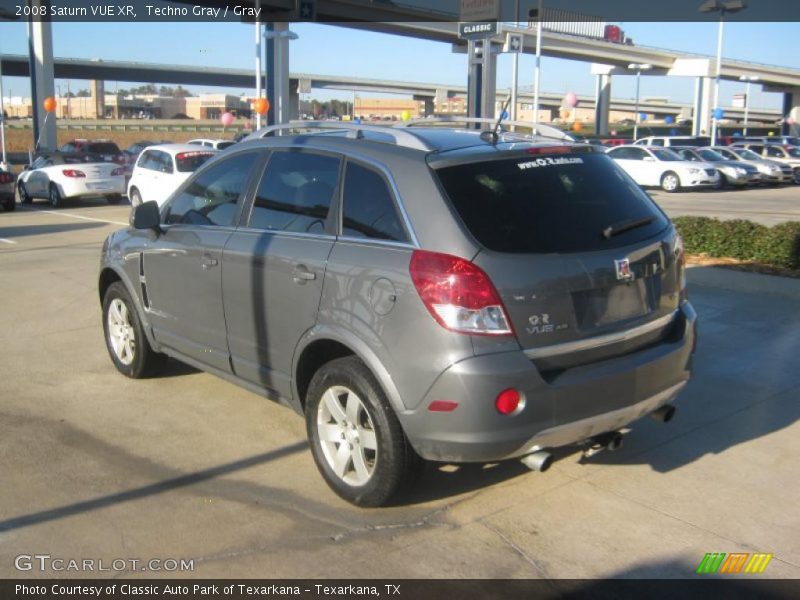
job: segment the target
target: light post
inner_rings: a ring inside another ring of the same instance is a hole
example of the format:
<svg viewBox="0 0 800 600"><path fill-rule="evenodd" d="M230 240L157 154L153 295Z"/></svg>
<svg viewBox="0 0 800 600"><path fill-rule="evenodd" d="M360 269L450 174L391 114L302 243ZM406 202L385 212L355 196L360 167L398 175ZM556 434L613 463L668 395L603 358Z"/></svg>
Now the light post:
<svg viewBox="0 0 800 600"><path fill-rule="evenodd" d="M5 115L4 108L3 87L2 83L3 79L2 72L2 55L0 52L0 147L2 151L2 154L0 158L0 168L8 170L9 165L8 165L7 160L5 138Z"/></svg>
<svg viewBox="0 0 800 600"><path fill-rule="evenodd" d="M538 8L529 12L531 18L536 20L537 33L536 42L536 52L534 78L534 111L533 120L534 126L538 124L539 116L538 112L539 108L540 82L541 64L542 28L544 15L543 14L543 0L539 0L538 4Z"/></svg>
<svg viewBox="0 0 800 600"><path fill-rule="evenodd" d="M519 59L519 52L512 52L512 77L511 100L511 105L510 120L515 121L517 120L517 95L518 81ZM514 21L514 25L516 28L519 24L519 0L516 0L515 4Z"/></svg>
<svg viewBox="0 0 800 600"><path fill-rule="evenodd" d="M640 92L640 82L641 72L644 70L649 70L653 68L651 64L630 63L627 68L636 71L636 86L635 107L634 130L633 136L634 142L638 137L638 126L640 118L639 108Z"/></svg>
<svg viewBox="0 0 800 600"><path fill-rule="evenodd" d="M717 45L717 52L714 94L712 120L711 142L712 146L716 145L718 120L714 114L718 108L719 98L719 87L721 70L722 50L724 27L724 17L726 13L736 13L747 7L743 0L706 0L699 8L700 12L706 13L719 12L720 16Z"/></svg>
<svg viewBox="0 0 800 600"><path fill-rule="evenodd" d="M747 136L749 117L750 86L752 81L753 82L759 81L759 77L753 76L740 76L738 80L746 82L745 101L744 108L744 119L743 136Z"/></svg>

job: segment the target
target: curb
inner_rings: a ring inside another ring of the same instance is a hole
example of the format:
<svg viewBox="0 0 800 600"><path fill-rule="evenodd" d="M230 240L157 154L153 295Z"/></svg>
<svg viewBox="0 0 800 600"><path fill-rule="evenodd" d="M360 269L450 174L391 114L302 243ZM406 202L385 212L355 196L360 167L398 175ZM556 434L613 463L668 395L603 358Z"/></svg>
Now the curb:
<svg viewBox="0 0 800 600"><path fill-rule="evenodd" d="M742 272L724 268L695 265L687 268L686 275L688 284L729 290L778 296L800 300L800 279L796 279L771 275Z"/></svg>

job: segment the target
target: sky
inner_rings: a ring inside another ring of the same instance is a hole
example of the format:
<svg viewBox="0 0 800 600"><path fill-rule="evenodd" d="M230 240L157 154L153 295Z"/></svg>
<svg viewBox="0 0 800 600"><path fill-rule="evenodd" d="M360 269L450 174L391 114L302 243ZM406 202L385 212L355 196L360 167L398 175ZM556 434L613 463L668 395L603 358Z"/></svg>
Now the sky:
<svg viewBox="0 0 800 600"><path fill-rule="evenodd" d="M254 26L237 23L53 23L54 55L60 57L95 58L190 65L199 64L237 68L255 68ZM341 75L458 85L466 85L467 55L453 53L449 44L320 24L298 23L290 27L300 37L290 45L290 71L316 74ZM800 67L796 52L800 23L760 23L732 22L725 25L723 57L796 68ZM631 22L619 24L636 45L649 46L714 56L716 50L718 24L712 22L696 23L665 23ZM541 85L544 92L594 95L595 83L589 63L544 57L542 61ZM641 97L666 97L673 101L690 102L695 84L692 78L642 76ZM25 23L1 22L0 27L0 53L27 54L27 36ZM761 92L759 84L753 84L750 107L781 108L780 94ZM31 96L28 79L7 77L3 80L5 96ZM634 77L615 77L612 84L612 96L616 98L634 98ZM512 66L510 55L501 55L498 61L497 88L504 89L510 87ZM521 55L519 86L532 86L534 63L533 55ZM730 105L732 95L745 91L741 82L721 82L721 105ZM322 99L351 97L349 92L314 90L309 97ZM132 86L128 82L106 82L106 91ZM223 91L215 87L186 86L195 93ZM71 90L88 88L88 82L71 81ZM234 93L252 93L251 89L230 89ZM67 82L57 81L65 92Z"/></svg>

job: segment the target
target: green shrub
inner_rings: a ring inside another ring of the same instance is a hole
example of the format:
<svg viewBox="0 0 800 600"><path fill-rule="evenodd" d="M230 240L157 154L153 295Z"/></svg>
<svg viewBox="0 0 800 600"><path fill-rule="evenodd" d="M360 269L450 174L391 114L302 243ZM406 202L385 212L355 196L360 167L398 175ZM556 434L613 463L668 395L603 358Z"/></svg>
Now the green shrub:
<svg viewBox="0 0 800 600"><path fill-rule="evenodd" d="M723 221L706 217L678 217L672 220L683 238L686 252L695 254L704 253L712 257L725 257L753 261L766 265L791 269L800 269L800 222L788 222L770 227L744 220Z"/></svg>

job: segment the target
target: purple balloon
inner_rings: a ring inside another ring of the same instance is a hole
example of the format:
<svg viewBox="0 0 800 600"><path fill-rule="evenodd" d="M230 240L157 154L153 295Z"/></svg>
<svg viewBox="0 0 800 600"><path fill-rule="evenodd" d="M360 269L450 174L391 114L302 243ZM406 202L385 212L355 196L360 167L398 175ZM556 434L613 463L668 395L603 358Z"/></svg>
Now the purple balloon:
<svg viewBox="0 0 800 600"><path fill-rule="evenodd" d="M573 92L568 92L564 98L564 102L566 106L572 107L576 107L578 103L577 95Z"/></svg>

